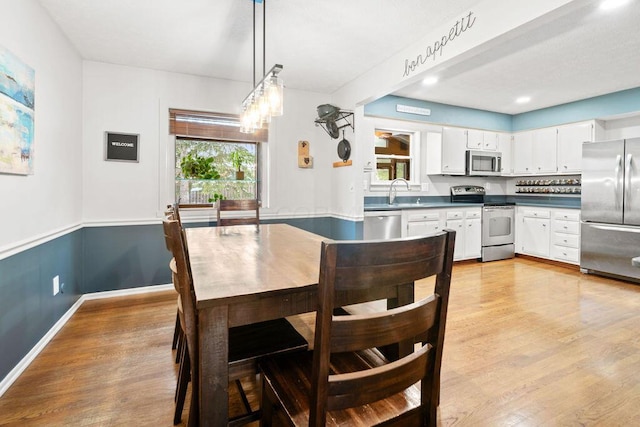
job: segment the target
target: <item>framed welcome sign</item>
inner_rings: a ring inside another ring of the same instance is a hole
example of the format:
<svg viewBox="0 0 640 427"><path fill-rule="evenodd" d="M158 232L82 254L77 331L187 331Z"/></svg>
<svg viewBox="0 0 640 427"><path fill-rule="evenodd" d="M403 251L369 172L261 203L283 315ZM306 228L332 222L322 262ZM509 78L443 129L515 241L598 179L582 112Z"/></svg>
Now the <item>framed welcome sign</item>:
<svg viewBox="0 0 640 427"><path fill-rule="evenodd" d="M139 134L105 132L105 160L112 161L139 162Z"/></svg>

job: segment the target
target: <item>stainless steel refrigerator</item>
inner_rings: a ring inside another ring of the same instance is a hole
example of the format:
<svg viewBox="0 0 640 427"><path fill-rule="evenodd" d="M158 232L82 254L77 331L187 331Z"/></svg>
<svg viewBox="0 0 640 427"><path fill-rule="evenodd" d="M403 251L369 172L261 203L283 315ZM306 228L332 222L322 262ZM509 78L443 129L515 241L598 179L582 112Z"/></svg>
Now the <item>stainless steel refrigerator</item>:
<svg viewBox="0 0 640 427"><path fill-rule="evenodd" d="M640 282L640 267L637 266L640 255L640 138L597 142L587 142L583 143L582 184L581 261L580 266L583 271L602 273L631 279Z"/></svg>

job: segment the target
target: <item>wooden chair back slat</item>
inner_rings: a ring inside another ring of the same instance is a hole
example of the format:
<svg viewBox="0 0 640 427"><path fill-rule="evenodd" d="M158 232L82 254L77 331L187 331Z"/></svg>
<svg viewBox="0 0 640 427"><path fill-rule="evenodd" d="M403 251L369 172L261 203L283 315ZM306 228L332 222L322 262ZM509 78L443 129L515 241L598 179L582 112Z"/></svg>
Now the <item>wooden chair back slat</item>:
<svg viewBox="0 0 640 427"><path fill-rule="evenodd" d="M244 199L240 200L218 200L217 219L217 225L220 226L243 225L250 225L252 224L259 225L259 201L256 199ZM236 216L226 217L221 213L230 211L244 212L245 216L240 217Z"/></svg>
<svg viewBox="0 0 640 427"><path fill-rule="evenodd" d="M329 376L327 410L337 410L359 406L382 399L400 392L424 378L427 373L427 359L431 346L427 343L417 351L404 358L380 367L372 368L366 371L347 374L338 374Z"/></svg>
<svg viewBox="0 0 640 427"><path fill-rule="evenodd" d="M337 316L333 317L331 344L331 352L336 353L352 351L368 348L380 347L407 340L411 340L415 343L422 339L424 335L434 324L436 317L439 299L438 295L431 295L430 297L409 305L396 308L386 312L363 315Z"/></svg>

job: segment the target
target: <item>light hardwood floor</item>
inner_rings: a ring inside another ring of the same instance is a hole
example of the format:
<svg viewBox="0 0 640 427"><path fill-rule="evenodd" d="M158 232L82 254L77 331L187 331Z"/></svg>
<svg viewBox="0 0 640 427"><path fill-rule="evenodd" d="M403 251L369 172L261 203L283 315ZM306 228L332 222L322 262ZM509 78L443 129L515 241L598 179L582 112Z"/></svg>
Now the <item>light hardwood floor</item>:
<svg viewBox="0 0 640 427"><path fill-rule="evenodd" d="M486 263L466 262L455 265L442 368L442 386L439 426L640 426L640 285L582 274L576 269L547 264L524 258ZM171 291L144 295L86 302L0 400L0 425L77 426L133 425L172 426L176 370L170 345L175 317L175 296ZM429 292L429 283L417 286L418 294ZM183 419L187 419L187 405Z"/></svg>

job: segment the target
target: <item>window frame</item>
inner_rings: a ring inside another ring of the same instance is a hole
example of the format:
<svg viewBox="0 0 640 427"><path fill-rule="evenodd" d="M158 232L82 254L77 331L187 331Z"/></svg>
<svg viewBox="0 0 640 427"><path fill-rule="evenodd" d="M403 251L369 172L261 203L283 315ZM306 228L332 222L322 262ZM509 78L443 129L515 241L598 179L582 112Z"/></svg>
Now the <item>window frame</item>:
<svg viewBox="0 0 640 427"><path fill-rule="evenodd" d="M265 180L269 175L269 166L268 129L260 129L251 134L240 133L240 115L191 110L168 108L169 128L169 137L172 142L167 153L167 177L170 181L170 192L166 195L176 202L176 152L177 142L181 139L186 139L228 143L251 143L256 144L256 198L261 202L261 206L266 207L268 199L268 188L265 184ZM180 206L189 209L211 209L215 208L215 203L191 204L181 204Z"/></svg>
<svg viewBox="0 0 640 427"><path fill-rule="evenodd" d="M409 164L408 172L410 179L407 180L411 184L418 184L420 170L419 163L421 158L420 153L420 131L393 127L375 124L373 128L373 138L377 138L374 133L378 131L389 132L396 134L402 133L410 136L409 155L378 154L375 152L376 146L375 141L372 145L374 166L372 168L372 173L371 186L388 186L393 180L379 180L377 173L378 159L402 160L407 160ZM390 162L389 170L393 172L393 167Z"/></svg>

